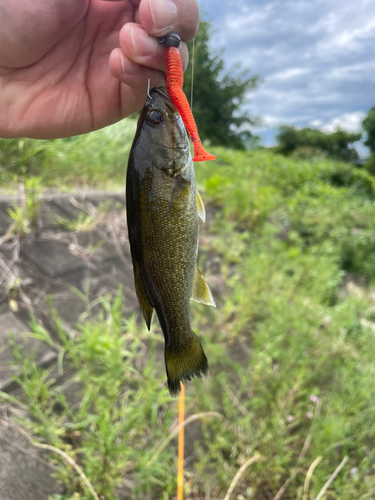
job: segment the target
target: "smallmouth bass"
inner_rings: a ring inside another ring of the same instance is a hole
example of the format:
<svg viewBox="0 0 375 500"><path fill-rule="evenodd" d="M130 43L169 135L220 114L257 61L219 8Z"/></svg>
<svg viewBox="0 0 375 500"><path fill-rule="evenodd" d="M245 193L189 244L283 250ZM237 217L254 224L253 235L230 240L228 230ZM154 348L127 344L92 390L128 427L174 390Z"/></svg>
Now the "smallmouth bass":
<svg viewBox="0 0 375 500"><path fill-rule="evenodd" d="M199 224L198 217L205 219L204 205L196 188L194 171L187 134L182 119L169 97L164 87L152 89L140 116L128 163L126 190L127 221L137 297L149 330L154 309L155 309L165 338L165 360L169 391L173 397L180 393L180 382L186 382L195 377L202 378L208 375L208 363L201 344L190 325L190 298L202 303L215 306L211 292L196 266L198 247Z"/></svg>

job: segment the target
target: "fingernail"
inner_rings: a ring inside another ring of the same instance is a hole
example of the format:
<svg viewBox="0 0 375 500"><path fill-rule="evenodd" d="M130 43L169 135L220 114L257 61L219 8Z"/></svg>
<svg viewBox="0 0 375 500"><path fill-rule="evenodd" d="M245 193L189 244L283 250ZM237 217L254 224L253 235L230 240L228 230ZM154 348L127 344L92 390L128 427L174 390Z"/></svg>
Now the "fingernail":
<svg viewBox="0 0 375 500"><path fill-rule="evenodd" d="M129 78L129 75L133 75L137 74L140 70L141 66L133 61L129 60L122 52L119 48L115 50L117 50L119 54L122 68L123 75L124 75Z"/></svg>
<svg viewBox="0 0 375 500"><path fill-rule="evenodd" d="M119 50L120 57L122 68L123 73L125 74L125 64L123 55L121 50Z"/></svg>
<svg viewBox="0 0 375 500"><path fill-rule="evenodd" d="M145 31L134 26L130 26L130 32L131 38L135 51L138 56L148 56L156 53L159 47L159 43L156 39L149 36Z"/></svg>
<svg viewBox="0 0 375 500"><path fill-rule="evenodd" d="M161 30L168 27L173 24L177 16L177 7L173 0L149 0L151 14L154 24L157 29Z"/></svg>

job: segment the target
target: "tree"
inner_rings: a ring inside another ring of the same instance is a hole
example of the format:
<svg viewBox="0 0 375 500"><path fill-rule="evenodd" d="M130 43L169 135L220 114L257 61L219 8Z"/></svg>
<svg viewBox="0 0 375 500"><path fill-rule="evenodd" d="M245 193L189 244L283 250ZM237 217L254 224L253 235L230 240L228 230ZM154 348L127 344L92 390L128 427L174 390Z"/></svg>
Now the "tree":
<svg viewBox="0 0 375 500"><path fill-rule="evenodd" d="M242 70L237 66L233 71L225 72L221 53L210 53L209 42L212 35L212 27L208 21L202 20L194 44L193 108L194 115L200 136L202 140L207 139L213 144L236 148L245 148L253 136L249 128L254 123L254 119L250 117L249 113L240 110L246 99L246 93L256 87L258 82L258 76L250 76L249 70ZM191 67L193 55L192 48L192 42L189 42L190 56L189 66L184 77L184 90L189 100L191 92Z"/></svg>
<svg viewBox="0 0 375 500"><path fill-rule="evenodd" d="M366 162L365 167L370 174L375 175L375 107L373 107L368 111L367 115L362 122L362 128L366 133L366 139L363 144L370 149L371 155Z"/></svg>
<svg viewBox="0 0 375 500"><path fill-rule="evenodd" d="M279 132L276 137L278 144L277 151L284 155L288 155L296 151L309 150L313 153L323 153L330 157L344 161L355 161L358 157L358 153L351 144L361 139L361 133L351 133L342 130L338 130L332 133L325 133L319 129L303 128L299 130L291 126L284 125L279 128Z"/></svg>
<svg viewBox="0 0 375 500"><path fill-rule="evenodd" d="M364 145L368 147L372 153L373 155L375 152L375 107L372 107L368 112L367 116L366 116L362 122L362 127L366 133L367 134L367 138L365 142L364 141Z"/></svg>

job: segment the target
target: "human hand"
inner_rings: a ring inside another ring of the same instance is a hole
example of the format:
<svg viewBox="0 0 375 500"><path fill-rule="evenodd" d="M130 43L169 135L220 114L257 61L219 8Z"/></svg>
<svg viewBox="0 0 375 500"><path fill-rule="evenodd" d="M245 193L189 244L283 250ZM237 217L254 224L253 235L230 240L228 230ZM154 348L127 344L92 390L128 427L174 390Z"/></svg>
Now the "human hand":
<svg viewBox="0 0 375 500"><path fill-rule="evenodd" d="M28 2L21 0L0 0L0 17L2 21L0 29L0 137L31 137L44 139L70 136L84 133L106 126L132 114L143 106L146 97L147 81L151 78L151 86L165 85L165 47L158 42L157 37L176 31L185 42L196 34L199 21L199 10L196 0L35 0ZM182 58L186 65L188 57L186 46L181 44Z"/></svg>

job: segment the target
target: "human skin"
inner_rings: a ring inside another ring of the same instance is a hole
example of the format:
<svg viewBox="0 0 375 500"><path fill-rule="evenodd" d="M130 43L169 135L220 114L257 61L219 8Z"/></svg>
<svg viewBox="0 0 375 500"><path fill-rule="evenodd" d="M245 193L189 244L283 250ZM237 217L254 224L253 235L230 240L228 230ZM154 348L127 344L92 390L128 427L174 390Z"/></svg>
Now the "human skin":
<svg viewBox="0 0 375 500"><path fill-rule="evenodd" d="M149 77L152 87L165 84L165 47L158 42L158 37L177 31L183 41L187 41L195 36L199 22L199 10L196 0L17 0L0 0L0 133L0 137L30 137L44 139L70 136L89 132L111 124L139 110L144 105ZM181 54L186 68L188 58L186 44L181 45Z"/></svg>

